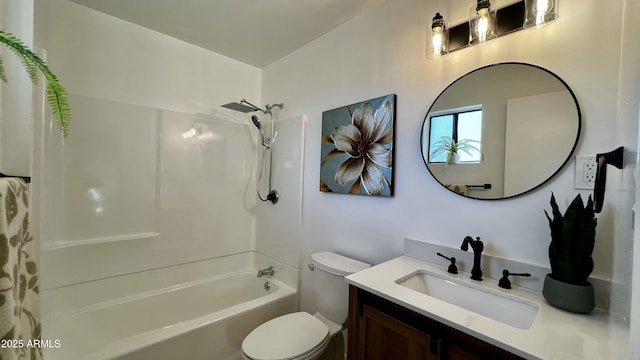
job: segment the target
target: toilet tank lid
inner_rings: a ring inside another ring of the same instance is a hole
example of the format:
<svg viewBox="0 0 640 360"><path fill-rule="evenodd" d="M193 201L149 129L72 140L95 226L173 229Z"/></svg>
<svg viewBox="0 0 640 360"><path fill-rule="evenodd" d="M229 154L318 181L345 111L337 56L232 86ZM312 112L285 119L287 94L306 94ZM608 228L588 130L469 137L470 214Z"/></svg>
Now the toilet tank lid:
<svg viewBox="0 0 640 360"><path fill-rule="evenodd" d="M331 252L322 252L320 253L315 253L311 255L313 265L327 272L341 276L345 276L370 267L372 265L353 259Z"/></svg>

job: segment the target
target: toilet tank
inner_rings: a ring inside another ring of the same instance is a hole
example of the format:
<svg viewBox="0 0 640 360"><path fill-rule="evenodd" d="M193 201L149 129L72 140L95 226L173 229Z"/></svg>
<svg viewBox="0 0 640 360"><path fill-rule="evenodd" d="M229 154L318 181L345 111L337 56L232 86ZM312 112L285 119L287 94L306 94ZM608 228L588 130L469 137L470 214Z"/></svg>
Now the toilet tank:
<svg viewBox="0 0 640 360"><path fill-rule="evenodd" d="M314 294L317 302L317 309L320 314L331 320L340 324L345 324L348 313L348 285L344 278L346 276L369 267L371 265L331 252L323 252L310 255L314 269L312 276Z"/></svg>

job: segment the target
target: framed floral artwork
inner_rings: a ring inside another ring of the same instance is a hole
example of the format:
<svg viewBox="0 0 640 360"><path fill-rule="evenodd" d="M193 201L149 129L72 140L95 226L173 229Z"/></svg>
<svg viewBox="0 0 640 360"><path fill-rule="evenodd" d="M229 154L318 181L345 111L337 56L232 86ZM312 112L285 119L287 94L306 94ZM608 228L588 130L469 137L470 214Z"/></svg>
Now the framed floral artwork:
<svg viewBox="0 0 640 360"><path fill-rule="evenodd" d="M393 155L395 112L396 94L391 94L323 112L322 117L321 161L320 178L320 191L375 196L393 196Z"/></svg>

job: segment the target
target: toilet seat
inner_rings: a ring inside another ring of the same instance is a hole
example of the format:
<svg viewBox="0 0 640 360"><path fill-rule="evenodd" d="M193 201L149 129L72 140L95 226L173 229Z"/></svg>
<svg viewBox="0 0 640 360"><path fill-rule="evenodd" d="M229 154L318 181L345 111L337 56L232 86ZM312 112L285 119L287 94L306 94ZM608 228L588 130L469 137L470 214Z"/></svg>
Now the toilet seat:
<svg viewBox="0 0 640 360"><path fill-rule="evenodd" d="M321 321L309 313L303 311L284 315L266 322L255 329L245 338L242 344L242 350L246 358L257 360L296 360L307 359L323 352L328 345L330 339L329 328Z"/></svg>

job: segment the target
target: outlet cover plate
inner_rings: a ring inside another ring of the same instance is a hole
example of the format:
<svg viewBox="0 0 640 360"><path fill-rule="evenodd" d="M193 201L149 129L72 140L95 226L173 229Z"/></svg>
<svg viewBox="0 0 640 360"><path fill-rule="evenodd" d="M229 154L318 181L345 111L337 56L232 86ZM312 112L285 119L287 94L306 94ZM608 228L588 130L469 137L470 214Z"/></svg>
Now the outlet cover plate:
<svg viewBox="0 0 640 360"><path fill-rule="evenodd" d="M595 155L582 155L576 156L575 167L575 189L594 189L597 164Z"/></svg>

